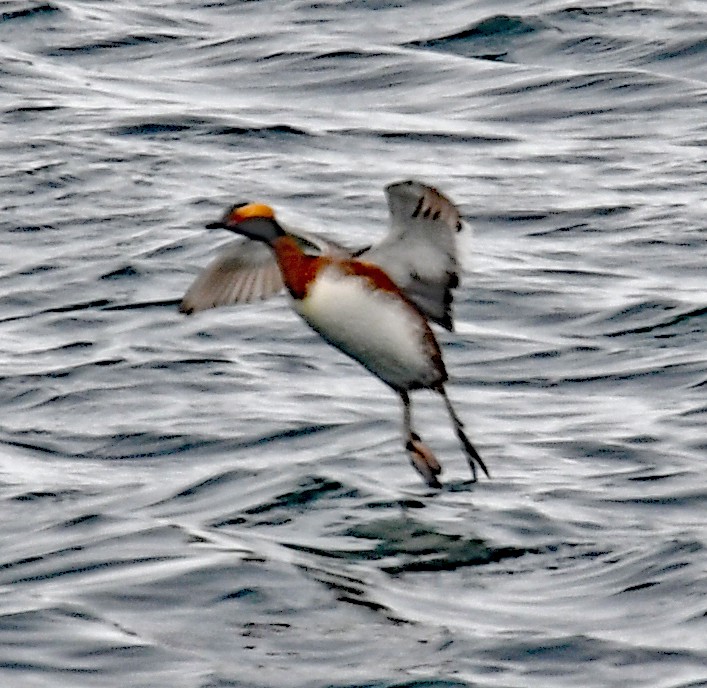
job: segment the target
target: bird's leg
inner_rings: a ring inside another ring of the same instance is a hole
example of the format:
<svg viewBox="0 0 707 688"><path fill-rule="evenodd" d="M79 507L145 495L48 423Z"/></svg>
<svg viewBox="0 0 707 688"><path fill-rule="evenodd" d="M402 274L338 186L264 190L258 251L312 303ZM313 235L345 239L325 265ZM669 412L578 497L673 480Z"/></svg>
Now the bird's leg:
<svg viewBox="0 0 707 688"><path fill-rule="evenodd" d="M442 486L437 477L441 472L441 467L433 453L421 440L420 436L413 431L411 425L411 412L409 395L405 390L400 393L403 406L403 419L405 446L409 454L410 460L414 468L422 477L430 487L438 488Z"/></svg>
<svg viewBox="0 0 707 688"><path fill-rule="evenodd" d="M477 475L476 464L478 464L488 478L490 478L490 474L483 460L466 435L463 429L464 425L457 415L449 399L443 386L439 386L438 389L443 398L451 420L454 425L456 433L466 453L468 463L472 473L472 480L476 483Z"/></svg>

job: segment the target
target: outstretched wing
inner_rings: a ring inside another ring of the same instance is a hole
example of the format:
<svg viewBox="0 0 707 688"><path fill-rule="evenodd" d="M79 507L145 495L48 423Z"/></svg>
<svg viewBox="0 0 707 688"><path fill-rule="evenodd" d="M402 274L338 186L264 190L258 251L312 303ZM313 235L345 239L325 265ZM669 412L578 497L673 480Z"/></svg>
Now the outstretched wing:
<svg viewBox="0 0 707 688"><path fill-rule="evenodd" d="M187 291L181 302L179 310L184 313L190 314L216 307L253 302L267 299L279 293L284 287L279 268L271 249L265 244L247 239L239 239L230 243L226 247L198 276ZM301 232L287 229L296 238L306 253L314 255L328 254L349 256L337 243Z"/></svg>
<svg viewBox="0 0 707 688"><path fill-rule="evenodd" d="M456 233L464 227L458 209L451 201L435 189L420 182L411 180L392 184L386 187L391 223L390 232L382 242L358 254L359 258L376 264L382 268L414 303L432 320L448 330L453 330L452 305L452 290L459 285Z"/></svg>
<svg viewBox="0 0 707 688"><path fill-rule="evenodd" d="M179 311L189 314L216 307L239 303L247 303L268 298L276 294L284 287L278 266L268 246L246 239L238 239L227 246L198 276L189 288L181 302Z"/></svg>

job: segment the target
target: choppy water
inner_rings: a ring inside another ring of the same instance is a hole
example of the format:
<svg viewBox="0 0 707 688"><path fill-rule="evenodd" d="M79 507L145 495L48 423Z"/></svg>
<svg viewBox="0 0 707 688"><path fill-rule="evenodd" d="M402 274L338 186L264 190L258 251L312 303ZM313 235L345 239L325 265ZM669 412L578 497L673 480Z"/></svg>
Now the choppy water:
<svg viewBox="0 0 707 688"><path fill-rule="evenodd" d="M4 2L0 24L0 185L4 250L0 259L0 517L0 683L4 686L250 686L707 687L706 480L707 6L702 0L613 2L319 2ZM231 238L202 230L229 202L249 197L273 204L285 220L359 246L383 234L386 215L382 185L411 176L436 184L458 202L475 231L463 241L465 271L456 303L457 333L441 335L452 383L448 389L494 476L473 486L439 400L421 393L417 406L422 432L445 464L446 489L427 491L401 449L399 403L380 383L311 334L280 300L183 318L175 305L198 270Z"/></svg>

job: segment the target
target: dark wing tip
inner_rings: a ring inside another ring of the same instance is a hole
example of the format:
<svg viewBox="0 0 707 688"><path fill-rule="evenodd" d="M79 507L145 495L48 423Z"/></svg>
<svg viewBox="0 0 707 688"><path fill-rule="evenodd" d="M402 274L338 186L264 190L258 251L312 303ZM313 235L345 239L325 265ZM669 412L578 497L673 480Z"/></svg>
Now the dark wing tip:
<svg viewBox="0 0 707 688"><path fill-rule="evenodd" d="M454 325L452 316L450 312L446 312L443 317L437 320L436 322L447 331L452 332L454 331Z"/></svg>
<svg viewBox="0 0 707 688"><path fill-rule="evenodd" d="M194 311L194 307L183 300L180 303L178 309L180 313L187 315L191 315Z"/></svg>
<svg viewBox="0 0 707 688"><path fill-rule="evenodd" d="M364 254L372 248L372 247L373 246L369 245L355 251L351 254L351 258L358 258Z"/></svg>

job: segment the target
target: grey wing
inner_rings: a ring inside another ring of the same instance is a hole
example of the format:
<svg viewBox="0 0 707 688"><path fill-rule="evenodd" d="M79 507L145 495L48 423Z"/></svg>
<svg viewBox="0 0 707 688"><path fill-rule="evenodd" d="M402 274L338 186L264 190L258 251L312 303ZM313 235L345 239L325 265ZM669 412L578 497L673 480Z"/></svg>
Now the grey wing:
<svg viewBox="0 0 707 688"><path fill-rule="evenodd" d="M211 308L266 299L278 293L283 287L280 271L271 250L267 245L246 239L238 239L227 246L198 276L187 291L181 302L179 310L184 313L191 314Z"/></svg>
<svg viewBox="0 0 707 688"><path fill-rule="evenodd" d="M384 269L409 298L432 320L448 330L454 329L451 308L453 298L452 291L459 284L456 233L464 227L458 210L454 204L437 190L418 181L405 181L392 184L386 187L391 223L390 232L382 242L360 254L360 258L375 263Z"/></svg>
<svg viewBox="0 0 707 688"><path fill-rule="evenodd" d="M279 268L272 250L266 244L246 239L239 239L230 243L226 247L198 276L187 291L180 304L179 310L184 313L191 314L211 308L258 301L267 299L279 293L284 287ZM288 230L306 253L314 255L329 254L342 256L350 254L333 241L322 239L300 231Z"/></svg>

